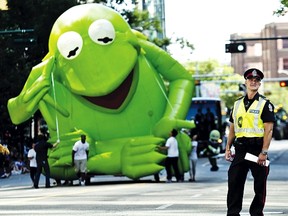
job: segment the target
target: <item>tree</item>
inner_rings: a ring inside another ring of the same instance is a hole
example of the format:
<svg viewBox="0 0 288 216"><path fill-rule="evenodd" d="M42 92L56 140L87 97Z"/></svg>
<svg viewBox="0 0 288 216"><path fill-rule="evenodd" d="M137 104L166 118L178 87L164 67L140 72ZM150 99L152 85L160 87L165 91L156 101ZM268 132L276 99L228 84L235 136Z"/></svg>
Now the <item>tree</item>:
<svg viewBox="0 0 288 216"><path fill-rule="evenodd" d="M76 1L66 0L28 0L24 1L20 0L8 0L7 2L8 10L1 10L0 12L1 24L0 24L2 32L0 35L0 43L1 47L0 54L1 58L0 65L1 82L0 91L1 96L0 99L0 110L1 114L0 119L1 123L0 130L0 138L3 137L3 133L7 130L13 132L16 128L18 132L11 137L17 139L19 134L23 136L19 138L23 141L25 126L30 126L30 120L22 124L17 127L13 126L8 115L7 104L8 99L18 95L22 88L33 66L40 62L47 52L48 39L51 27L58 16L70 7L76 4ZM23 32L22 29L27 29L32 30Z"/></svg>
<svg viewBox="0 0 288 216"><path fill-rule="evenodd" d="M208 59L210 60L204 61L188 62L184 64L184 65L191 75L208 75L215 72L217 69L222 67L217 60L212 59ZM205 79L211 80L212 78L213 77L209 78L208 77Z"/></svg>
<svg viewBox="0 0 288 216"><path fill-rule="evenodd" d="M280 4L279 8L274 11L274 14L280 16L284 16L287 12L288 4L288 0L280 0Z"/></svg>
<svg viewBox="0 0 288 216"><path fill-rule="evenodd" d="M210 59L206 61L188 62L185 64L185 68L189 71L192 76L196 77L195 79L200 81L200 86L202 81L219 82L220 84L220 97L228 109L232 107L235 100L239 97L241 93L239 90L239 83L243 81L243 78L238 74L234 74L234 71L232 67L224 65L220 65L217 60Z"/></svg>

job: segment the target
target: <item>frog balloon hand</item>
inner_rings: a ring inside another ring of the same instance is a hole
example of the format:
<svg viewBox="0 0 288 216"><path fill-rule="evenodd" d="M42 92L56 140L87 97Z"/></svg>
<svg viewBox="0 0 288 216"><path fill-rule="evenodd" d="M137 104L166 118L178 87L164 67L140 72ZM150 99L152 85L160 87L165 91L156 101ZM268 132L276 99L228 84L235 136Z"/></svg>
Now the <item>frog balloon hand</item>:
<svg viewBox="0 0 288 216"><path fill-rule="evenodd" d="M164 117L156 124L153 130L153 134L158 137L165 137L169 136L171 130L174 129L181 130L179 129L186 128L194 128L195 126L195 125L194 121L189 121L180 119L176 119L172 118Z"/></svg>
<svg viewBox="0 0 288 216"><path fill-rule="evenodd" d="M29 84L29 83L26 84L22 92L24 93L23 102L26 103L31 103L31 105L30 105L32 108L37 106L39 102L47 93L51 87L51 74L53 70L54 64L54 58L52 57L34 67L33 68L31 72L31 80L34 81Z"/></svg>
<svg viewBox="0 0 288 216"><path fill-rule="evenodd" d="M86 133L81 130L77 130L77 131L70 133L68 133L64 135L59 138L60 141L56 148L51 150L49 153L49 159L51 162L51 167L70 167L74 170L72 163L72 148L76 141L80 140L80 136L83 134L87 135L86 136L86 140L90 145L89 153L93 153L93 147L92 143L94 143L94 140L90 138ZM49 140L50 143L55 143L57 139L58 138L54 137Z"/></svg>
<svg viewBox="0 0 288 216"><path fill-rule="evenodd" d="M193 121L182 120L178 119L176 121L176 128L179 129L185 128L190 129L195 128L195 124L193 119Z"/></svg>
<svg viewBox="0 0 288 216"><path fill-rule="evenodd" d="M162 170L164 167L158 164L166 158L166 155L160 154L162 153L157 152L157 147L159 144L164 142L164 139L151 136L147 136L145 137L141 137L133 138L129 139L125 145L122 150L121 157L122 174L132 179L138 179L141 177L155 174Z"/></svg>
<svg viewBox="0 0 288 216"><path fill-rule="evenodd" d="M34 67L33 68L26 83L19 96L13 98L8 101L8 109L10 113L11 119L14 124L19 124L30 118L34 114L38 108L39 104L43 99L45 95L47 95L50 89L51 81L51 75L54 65L54 58L51 58ZM18 111L21 110L21 112Z"/></svg>

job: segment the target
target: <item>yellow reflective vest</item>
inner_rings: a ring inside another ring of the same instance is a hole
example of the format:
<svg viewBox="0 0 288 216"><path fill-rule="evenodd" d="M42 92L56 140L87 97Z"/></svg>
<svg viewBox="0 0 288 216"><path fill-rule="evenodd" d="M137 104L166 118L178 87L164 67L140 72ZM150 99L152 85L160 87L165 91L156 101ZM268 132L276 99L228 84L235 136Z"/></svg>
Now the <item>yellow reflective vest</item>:
<svg viewBox="0 0 288 216"><path fill-rule="evenodd" d="M263 137L264 135L264 124L261 118L261 115L263 111L264 106L266 102L266 99L260 96L258 102L258 100L254 100L254 101L246 112L244 102L244 97L238 100L234 103L233 113L234 127L235 135L237 138L244 137Z"/></svg>

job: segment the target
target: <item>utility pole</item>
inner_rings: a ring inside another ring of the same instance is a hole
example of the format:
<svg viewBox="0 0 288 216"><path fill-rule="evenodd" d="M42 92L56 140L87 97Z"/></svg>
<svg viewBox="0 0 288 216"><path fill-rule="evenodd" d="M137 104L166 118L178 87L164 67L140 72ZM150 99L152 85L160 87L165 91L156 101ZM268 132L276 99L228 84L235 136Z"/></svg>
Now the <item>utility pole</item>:
<svg viewBox="0 0 288 216"><path fill-rule="evenodd" d="M279 40L277 39L287 40L288 38L288 36L283 36L285 37L276 37L260 38L245 38L235 39L231 39L228 41L233 42L248 41L254 41L269 40Z"/></svg>

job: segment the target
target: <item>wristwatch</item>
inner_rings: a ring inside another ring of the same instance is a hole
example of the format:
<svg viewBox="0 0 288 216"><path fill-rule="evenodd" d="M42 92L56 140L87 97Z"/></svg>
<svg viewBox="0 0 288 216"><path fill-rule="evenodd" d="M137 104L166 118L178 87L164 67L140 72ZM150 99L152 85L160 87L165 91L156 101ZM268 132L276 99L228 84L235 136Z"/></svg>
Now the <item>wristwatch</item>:
<svg viewBox="0 0 288 216"><path fill-rule="evenodd" d="M263 150L262 149L261 154L266 155L268 154L268 150Z"/></svg>

